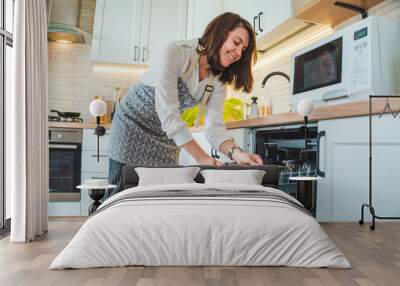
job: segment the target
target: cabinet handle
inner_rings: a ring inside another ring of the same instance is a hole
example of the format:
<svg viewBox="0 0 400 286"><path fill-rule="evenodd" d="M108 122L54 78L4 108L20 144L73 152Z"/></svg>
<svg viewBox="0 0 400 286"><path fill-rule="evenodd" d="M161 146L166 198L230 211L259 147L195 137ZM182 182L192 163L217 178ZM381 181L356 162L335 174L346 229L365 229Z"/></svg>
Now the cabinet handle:
<svg viewBox="0 0 400 286"><path fill-rule="evenodd" d="M91 179L109 179L106 177L100 177L92 176Z"/></svg>
<svg viewBox="0 0 400 286"><path fill-rule="evenodd" d="M143 47L143 50L142 61L145 62L145 55L146 47Z"/></svg>
<svg viewBox="0 0 400 286"><path fill-rule="evenodd" d="M317 146L316 161L317 171L317 175L321 177L325 177L325 172L321 171L319 168L320 150L320 139L326 135L326 132L324 131L320 131L317 136Z"/></svg>
<svg viewBox="0 0 400 286"><path fill-rule="evenodd" d="M263 12L259 12L259 14L258 19L259 17L258 22L259 31L262 32L263 32L263 29L261 27L261 17L263 14Z"/></svg>
<svg viewBox="0 0 400 286"><path fill-rule="evenodd" d="M99 155L99 157L109 157L106 155ZM92 157L96 157L97 159L97 155L91 155Z"/></svg>
<svg viewBox="0 0 400 286"><path fill-rule="evenodd" d="M254 16L253 19L253 26L256 37L258 34L256 30L256 21L258 17L259 16Z"/></svg>
<svg viewBox="0 0 400 286"><path fill-rule="evenodd" d="M137 61L137 52L138 46L134 46L134 61Z"/></svg>

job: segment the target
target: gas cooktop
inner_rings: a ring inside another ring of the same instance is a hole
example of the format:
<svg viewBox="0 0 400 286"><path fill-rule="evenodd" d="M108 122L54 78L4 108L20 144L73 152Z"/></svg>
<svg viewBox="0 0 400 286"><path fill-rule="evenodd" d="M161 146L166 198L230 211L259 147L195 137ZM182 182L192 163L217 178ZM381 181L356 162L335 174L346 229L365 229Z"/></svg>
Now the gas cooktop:
<svg viewBox="0 0 400 286"><path fill-rule="evenodd" d="M52 116L48 116L48 120L50 121L57 122L83 122L83 118L79 117L68 117Z"/></svg>

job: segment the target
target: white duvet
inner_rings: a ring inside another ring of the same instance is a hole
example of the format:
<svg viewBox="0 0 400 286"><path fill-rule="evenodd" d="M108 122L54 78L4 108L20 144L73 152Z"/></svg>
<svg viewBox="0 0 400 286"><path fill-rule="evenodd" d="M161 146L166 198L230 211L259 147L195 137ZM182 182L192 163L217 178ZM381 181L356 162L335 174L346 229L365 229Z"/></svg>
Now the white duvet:
<svg viewBox="0 0 400 286"><path fill-rule="evenodd" d="M88 219L72 240L50 265L50 269L106 267L135 265L156 266L245 266L281 266L349 268L350 264L313 217L290 204L284 203L280 200L249 197L193 197L187 196L168 198L145 198L130 200L121 200L121 198L147 191L164 191L173 190L206 192L210 189L221 191L264 191L282 197L299 204L295 199L278 190L261 186L230 184L195 184L137 187L126 190L110 198L101 205L97 213Z"/></svg>

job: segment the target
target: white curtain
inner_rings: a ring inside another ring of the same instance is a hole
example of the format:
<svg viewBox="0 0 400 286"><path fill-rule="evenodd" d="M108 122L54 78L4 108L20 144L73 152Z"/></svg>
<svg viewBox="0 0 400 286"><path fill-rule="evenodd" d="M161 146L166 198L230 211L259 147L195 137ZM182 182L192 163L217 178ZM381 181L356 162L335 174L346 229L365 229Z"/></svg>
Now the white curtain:
<svg viewBox="0 0 400 286"><path fill-rule="evenodd" d="M13 50L14 56L13 93L7 105L6 142L6 159L8 171L7 186L11 191L11 231L10 242L28 242L48 231L48 146L47 129L48 73L47 38L46 0L16 0L15 4L14 33L14 45Z"/></svg>

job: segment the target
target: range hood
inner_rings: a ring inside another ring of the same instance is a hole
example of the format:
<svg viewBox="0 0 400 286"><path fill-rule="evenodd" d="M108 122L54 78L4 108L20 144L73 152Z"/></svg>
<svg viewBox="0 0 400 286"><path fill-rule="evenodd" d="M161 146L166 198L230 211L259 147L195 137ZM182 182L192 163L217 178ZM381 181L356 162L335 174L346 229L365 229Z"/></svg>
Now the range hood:
<svg viewBox="0 0 400 286"><path fill-rule="evenodd" d="M48 35L48 40L52 41L68 43L80 43L91 44L91 34L77 27L78 21L80 0L47 0L46 3L47 3Z"/></svg>

